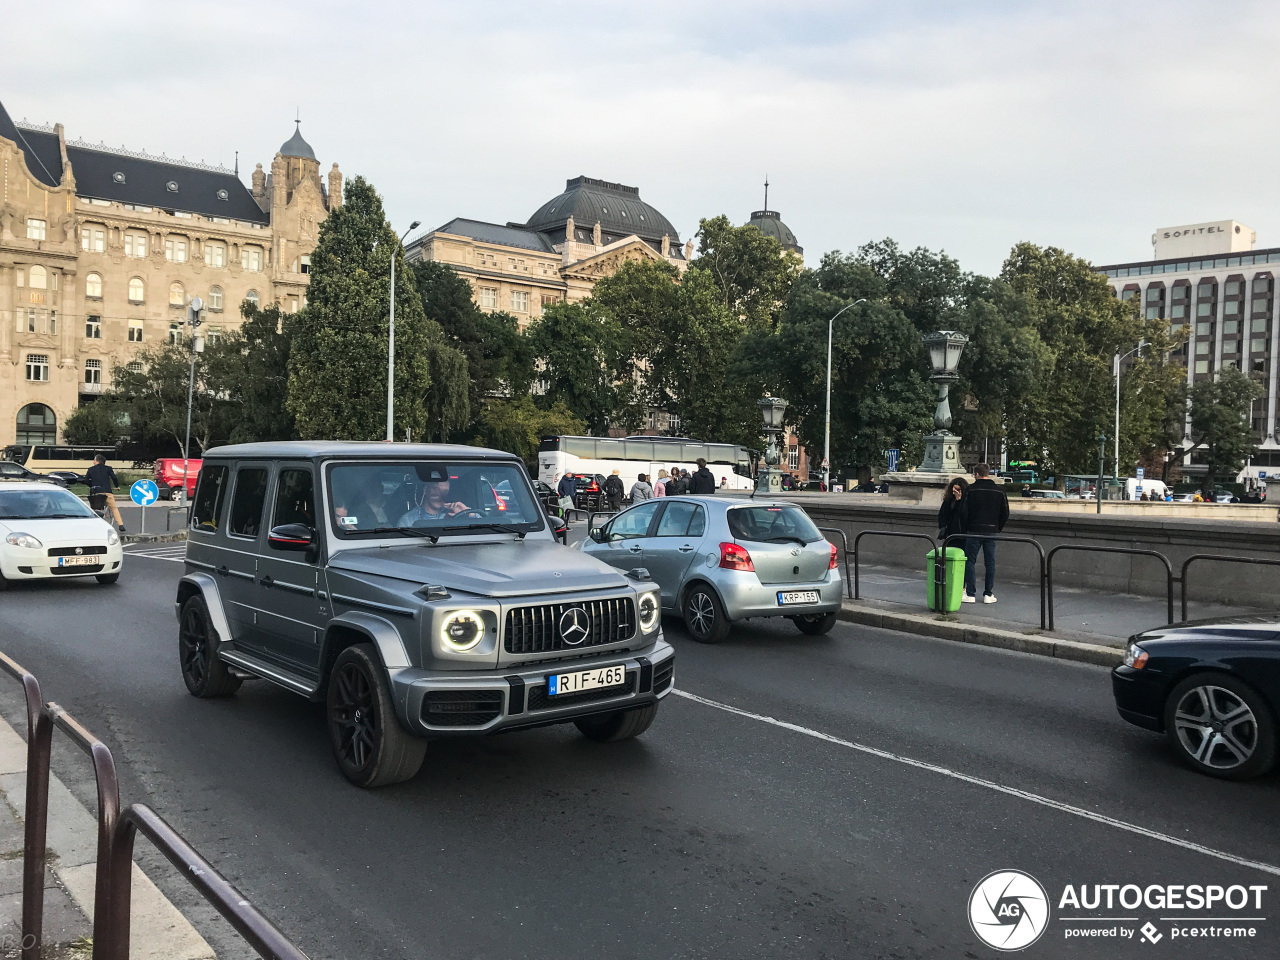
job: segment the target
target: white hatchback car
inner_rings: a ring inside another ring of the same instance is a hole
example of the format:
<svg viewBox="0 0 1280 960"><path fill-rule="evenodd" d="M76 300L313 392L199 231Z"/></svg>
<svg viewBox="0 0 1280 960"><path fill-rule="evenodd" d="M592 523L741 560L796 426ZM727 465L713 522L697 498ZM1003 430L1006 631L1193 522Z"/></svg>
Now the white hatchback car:
<svg viewBox="0 0 1280 960"><path fill-rule="evenodd" d="M100 583L111 584L119 580L123 555L120 537L109 523L100 518L81 500L67 490L50 482L0 482L0 590L4 589L8 581L70 577L94 576Z"/></svg>

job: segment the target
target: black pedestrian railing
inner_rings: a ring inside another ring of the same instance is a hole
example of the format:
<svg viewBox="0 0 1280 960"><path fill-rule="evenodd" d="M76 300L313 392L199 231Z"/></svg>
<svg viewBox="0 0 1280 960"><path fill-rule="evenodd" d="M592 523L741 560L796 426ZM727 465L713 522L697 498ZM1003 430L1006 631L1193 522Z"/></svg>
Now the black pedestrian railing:
<svg viewBox="0 0 1280 960"><path fill-rule="evenodd" d="M1179 584L1181 601L1181 622L1188 621L1188 586L1187 571L1193 562L1205 561L1264 566L1280 566L1280 559L1261 558L1227 555L1197 554L1187 558L1183 564L1179 576L1174 576L1172 565L1167 556L1155 550L1084 544L1060 544L1047 551L1035 538L984 534L957 534L946 536L940 552L934 538L922 533L871 528L859 531L854 537L853 552L853 599L860 599L860 567L862 560L860 541L867 536L924 540L935 550L935 596L939 601L936 606L945 610L946 580L945 548L955 543L976 540L987 540L1025 543L1034 547L1038 553L1039 568L1037 580L1040 592L1040 628L1055 630L1053 564L1053 557L1061 551L1072 551L1150 557L1164 566L1168 624L1175 623L1173 595L1174 584Z"/></svg>
<svg viewBox="0 0 1280 960"><path fill-rule="evenodd" d="M842 529L834 527L818 527L819 532L828 535L835 535L839 537L840 543L839 560L843 562L845 587L847 593L851 598L853 595L853 587L850 579L849 546L847 536Z"/></svg>
<svg viewBox="0 0 1280 960"><path fill-rule="evenodd" d="M43 702L39 680L9 657L0 652L0 668L22 684L25 697L27 733L27 761L24 839L21 960L40 960L43 950L44 879L45 868L52 731L60 729L92 759L97 789L97 837L92 960L128 960L130 952L130 913L134 836L141 831L181 872L183 877L233 925L260 957L270 960L307 960L306 955L275 927L151 808L137 803L121 811L118 780L113 757L106 746L55 702Z"/></svg>

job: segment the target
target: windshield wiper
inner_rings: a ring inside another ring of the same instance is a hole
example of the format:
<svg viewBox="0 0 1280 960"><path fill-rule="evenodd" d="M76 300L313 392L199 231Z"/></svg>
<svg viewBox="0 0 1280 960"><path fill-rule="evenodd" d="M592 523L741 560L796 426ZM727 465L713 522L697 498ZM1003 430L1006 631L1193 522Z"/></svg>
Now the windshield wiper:
<svg viewBox="0 0 1280 960"><path fill-rule="evenodd" d="M481 523L477 524L445 526L440 529L441 533L462 532L477 530L490 530L495 532L515 534L522 541L525 537L527 532L511 525L495 523Z"/></svg>
<svg viewBox="0 0 1280 960"><path fill-rule="evenodd" d="M779 542L794 542L804 546L809 542L797 536L779 536L766 539L764 542L776 543Z"/></svg>
<svg viewBox="0 0 1280 960"><path fill-rule="evenodd" d="M59 513L43 515L40 519L53 519L76 518L84 518L88 515L83 514Z"/></svg>
<svg viewBox="0 0 1280 960"><path fill-rule="evenodd" d="M439 536L424 529L412 527L399 526L395 527L380 527L365 531L355 531L359 533L372 534L394 532L410 536L429 539L434 544L438 542Z"/></svg>

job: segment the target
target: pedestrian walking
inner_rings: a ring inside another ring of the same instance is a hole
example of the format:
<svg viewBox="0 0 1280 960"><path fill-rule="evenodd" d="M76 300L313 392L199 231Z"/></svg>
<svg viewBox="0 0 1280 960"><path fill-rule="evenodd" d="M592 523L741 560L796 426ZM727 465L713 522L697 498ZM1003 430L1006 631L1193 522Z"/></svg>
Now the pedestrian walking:
<svg viewBox="0 0 1280 960"><path fill-rule="evenodd" d="M689 493L695 495L712 495L716 493L716 481L714 476L707 466L705 459L699 457L696 462L698 468L693 474L691 478Z"/></svg>
<svg viewBox="0 0 1280 960"><path fill-rule="evenodd" d="M657 480L654 486L654 493L655 497L664 497L668 495L667 485L669 475L666 469L659 469Z"/></svg>
<svg viewBox="0 0 1280 960"><path fill-rule="evenodd" d="M119 489L120 484L112 468L105 463L105 456L97 453L94 465L86 471L91 505L96 509L104 505L111 513L120 532L126 531L112 490Z"/></svg>
<svg viewBox="0 0 1280 960"><path fill-rule="evenodd" d="M980 462L972 469L975 480L968 490L967 526L964 532L971 534L996 535L1001 532L1009 517L1009 506L1007 496L990 478L990 466ZM997 603L994 593L996 558L996 540L971 537L966 542L965 594L962 602L971 603L976 602L975 586L976 561L979 550L983 553L985 569L983 603Z"/></svg>
<svg viewBox="0 0 1280 960"><path fill-rule="evenodd" d="M630 497L633 504L649 499L653 498L655 494L652 486L648 482L648 477L644 474L639 474L636 482L632 487L630 491Z"/></svg>
<svg viewBox="0 0 1280 960"><path fill-rule="evenodd" d="M558 505L561 511L561 516L568 520L567 512L575 507L574 497L577 485L575 475L567 470L557 485L557 494L559 498Z"/></svg>
<svg viewBox="0 0 1280 960"><path fill-rule="evenodd" d="M620 470L615 468L605 482L604 489L609 509L613 511L619 511L625 493L625 489L620 477Z"/></svg>
<svg viewBox="0 0 1280 960"><path fill-rule="evenodd" d="M947 537L967 533L968 505L967 495L969 488L968 482L962 477L956 477L949 483L944 493L938 516L938 540L943 543ZM963 549L964 541L956 541Z"/></svg>

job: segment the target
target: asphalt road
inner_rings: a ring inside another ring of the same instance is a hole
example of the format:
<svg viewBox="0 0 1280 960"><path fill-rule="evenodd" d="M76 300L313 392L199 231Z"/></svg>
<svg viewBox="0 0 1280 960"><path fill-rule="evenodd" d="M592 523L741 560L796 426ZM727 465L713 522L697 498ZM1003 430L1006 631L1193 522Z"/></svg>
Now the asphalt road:
<svg viewBox="0 0 1280 960"><path fill-rule="evenodd" d="M320 708L260 681L225 701L198 701L187 695L178 674L172 597L180 563L134 555L117 587L66 583L17 587L0 596L0 648L41 677L45 691L110 744L121 767L124 799L151 804L314 958L695 958L994 957L969 928L967 904L975 883L999 868L1026 870L1048 890L1053 920L1028 957L1271 957L1280 952L1280 917L1252 922L1254 940L1173 940L1164 910L1091 913L1156 921L1162 941L1069 939L1058 900L1065 884L1268 884L1259 917L1271 917L1280 875L1192 849L1194 844L1268 865L1280 865L1280 833L1274 828L1280 776L1244 784L1218 783L1181 768L1158 737L1130 727L1116 717L1104 669L840 624L827 638L804 638L787 621L744 624L716 648L692 643L672 620L667 632L678 650L676 686L651 730L636 742L591 744L569 726L432 746L422 773L411 783L369 793L349 787L332 764ZM173 871L148 852L143 864L225 958L247 955L227 926L191 896ZM54 767L88 801L93 796L85 758L63 747ZM17 685L2 683L0 709L18 726ZM1144 836L1103 817L1157 833Z"/></svg>

